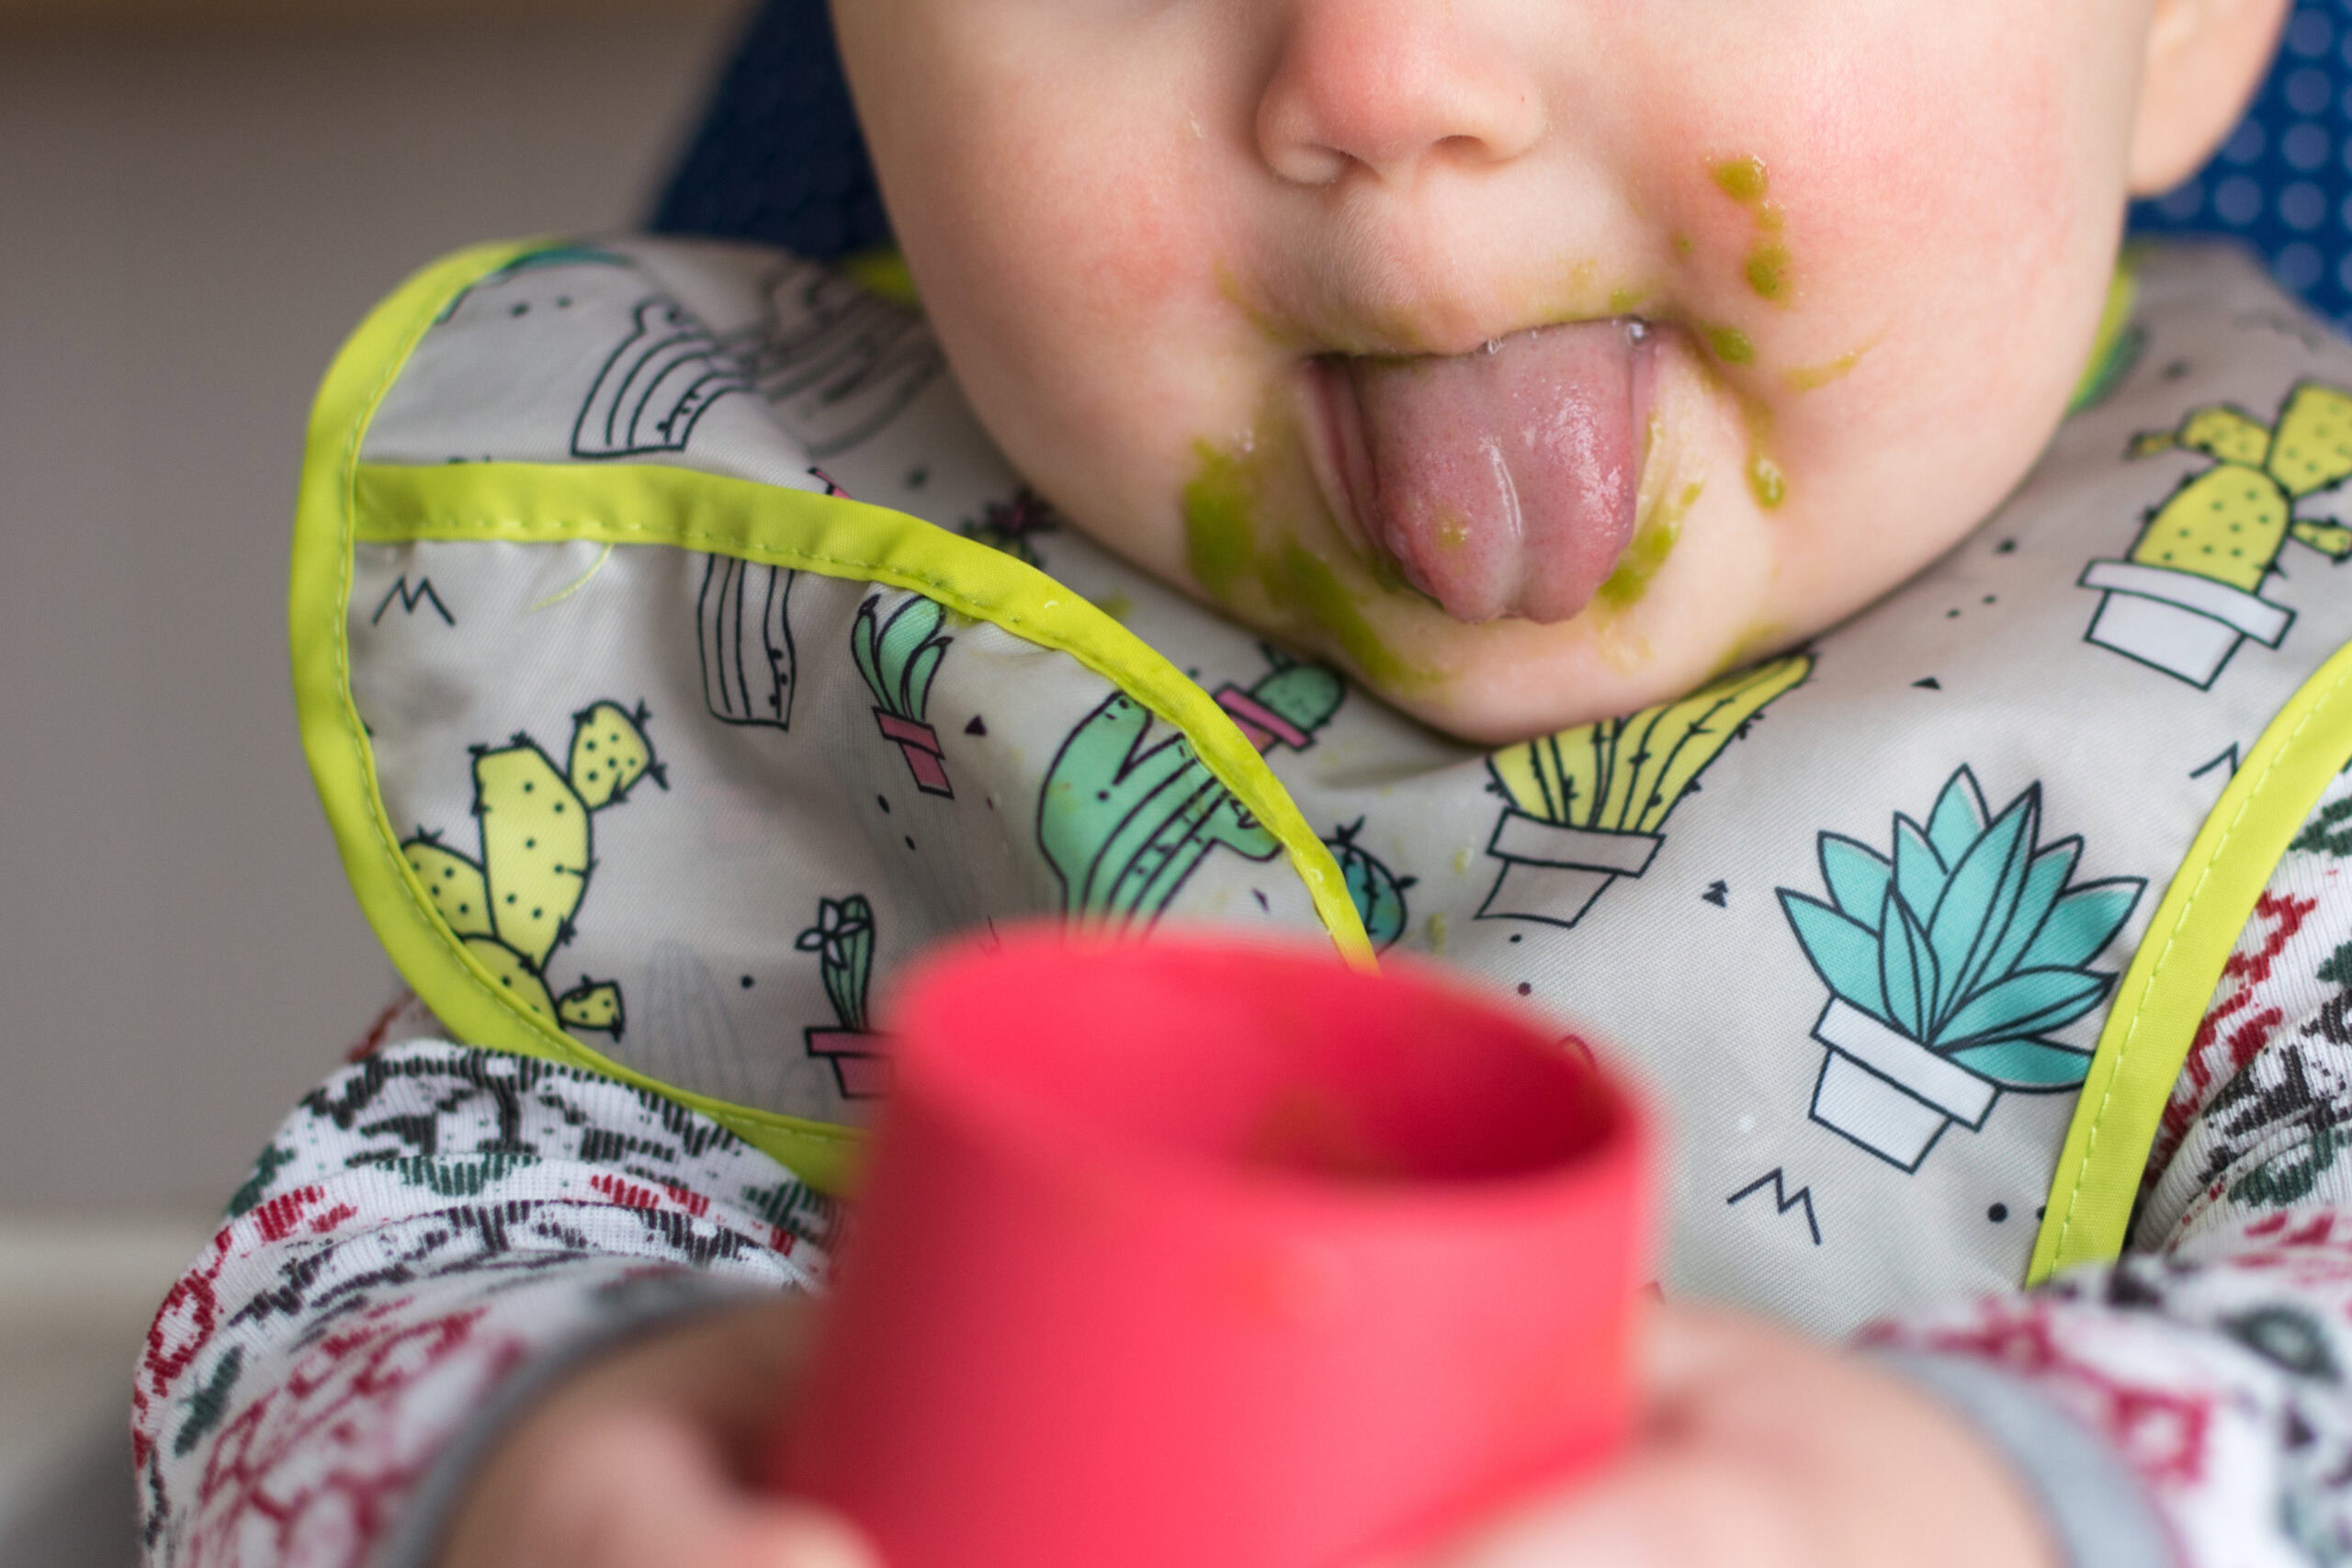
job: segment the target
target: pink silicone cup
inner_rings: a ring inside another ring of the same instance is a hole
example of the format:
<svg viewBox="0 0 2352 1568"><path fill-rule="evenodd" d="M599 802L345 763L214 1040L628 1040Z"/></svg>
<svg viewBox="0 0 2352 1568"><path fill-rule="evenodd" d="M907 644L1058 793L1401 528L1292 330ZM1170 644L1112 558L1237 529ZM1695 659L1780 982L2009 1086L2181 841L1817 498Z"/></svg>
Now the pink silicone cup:
<svg viewBox="0 0 2352 1568"><path fill-rule="evenodd" d="M897 1073L812 1376L778 1450L777 1484L841 1509L871 1533L893 1568L1338 1568L1417 1540L1532 1482L1597 1462L1623 1438L1631 1408L1627 1345L1645 1232L1645 1133L1630 1103L1577 1053L1528 1019L1394 960L1376 979L1315 951L1172 937L1113 948L1033 931L930 961L893 1010Z"/></svg>

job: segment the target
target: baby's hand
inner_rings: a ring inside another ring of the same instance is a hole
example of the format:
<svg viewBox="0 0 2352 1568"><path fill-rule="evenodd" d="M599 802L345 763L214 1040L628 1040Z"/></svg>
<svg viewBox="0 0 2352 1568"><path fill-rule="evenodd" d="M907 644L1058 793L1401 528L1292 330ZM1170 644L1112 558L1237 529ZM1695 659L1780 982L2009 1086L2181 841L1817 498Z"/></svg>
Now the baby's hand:
<svg viewBox="0 0 2352 1568"><path fill-rule="evenodd" d="M693 1563L698 1568L869 1568L871 1559L842 1529L810 1509L769 1496L758 1485L759 1468L805 1359L814 1315L805 1303L787 1300L745 1306L695 1319L592 1361L532 1409L491 1454L452 1524L440 1568L635 1568Z"/></svg>
<svg viewBox="0 0 2352 1568"><path fill-rule="evenodd" d="M1555 1495L1521 1504L1418 1566L1428 1568L2054 1568L2057 1559L2021 1483L1963 1421L1902 1380L1861 1359L1728 1314L1657 1307L1649 1324L1645 1408L1634 1447L1610 1469Z"/></svg>

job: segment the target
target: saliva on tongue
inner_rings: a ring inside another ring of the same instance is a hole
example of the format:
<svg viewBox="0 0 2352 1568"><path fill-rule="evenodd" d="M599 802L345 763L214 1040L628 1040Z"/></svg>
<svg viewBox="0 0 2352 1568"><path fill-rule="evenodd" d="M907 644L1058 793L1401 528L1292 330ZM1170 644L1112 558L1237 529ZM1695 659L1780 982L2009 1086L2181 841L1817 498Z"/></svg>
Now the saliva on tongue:
<svg viewBox="0 0 2352 1568"><path fill-rule="evenodd" d="M1566 324L1522 333L1464 355L1397 360L1346 359L1336 399L1351 502L1361 524L1413 583L1458 621L1474 624L1507 615L1552 624L1577 615L1614 569L1633 533L1651 378L1649 333L1639 323L1620 319Z"/></svg>

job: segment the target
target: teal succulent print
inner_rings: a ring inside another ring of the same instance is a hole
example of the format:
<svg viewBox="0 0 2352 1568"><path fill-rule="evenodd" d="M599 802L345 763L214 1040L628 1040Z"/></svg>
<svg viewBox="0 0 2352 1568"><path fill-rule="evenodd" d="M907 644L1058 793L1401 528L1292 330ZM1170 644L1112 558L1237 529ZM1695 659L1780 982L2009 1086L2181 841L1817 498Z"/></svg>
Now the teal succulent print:
<svg viewBox="0 0 2352 1568"><path fill-rule="evenodd" d="M866 897L854 894L842 899L820 898L818 923L799 933L795 946L800 951L819 953L824 986L842 1029L862 1032L869 1028L868 998L873 970L873 911Z"/></svg>
<svg viewBox="0 0 2352 1568"><path fill-rule="evenodd" d="M881 710L904 720L920 722L926 719L932 684L952 637L942 635L944 612L939 603L919 596L909 597L887 620L879 613L882 597L876 594L861 605L853 638L853 652L859 670Z"/></svg>
<svg viewBox="0 0 2352 1568"><path fill-rule="evenodd" d="M797 934L797 950L819 954L822 982L836 1018L834 1026L816 1025L803 1031L809 1056L831 1064L842 1096L847 1100L876 1099L887 1094L889 1084L888 1066L871 1032L869 999L875 955L875 917L871 903L864 895L853 894L840 899L820 898L817 923Z"/></svg>
<svg viewBox="0 0 2352 1568"><path fill-rule="evenodd" d="M1354 823L1341 827L1324 841L1341 869L1347 889L1375 950L1384 952L1403 937L1410 919L1406 894L1418 881L1417 877L1396 875L1388 866L1356 841L1366 822L1361 816Z"/></svg>
<svg viewBox="0 0 2352 1568"><path fill-rule="evenodd" d="M862 677L876 701L874 713L881 736L898 746L921 793L954 798L943 745L928 716L933 685L953 637L944 632L946 612L937 602L911 594L886 617L881 612L884 597L876 593L862 604L852 634L852 651Z"/></svg>
<svg viewBox="0 0 2352 1568"><path fill-rule="evenodd" d="M2073 881L2084 846L2079 836L2041 843L2042 798L2038 783L1991 814L1972 770L1962 766L1944 785L1925 825L1898 813L1888 854L1834 832L1818 836L1818 856L1829 899L1782 887L1778 895L1799 943L1833 998L1814 1034L1832 1051L1815 1096L1815 1118L1910 1169L1951 1119L1980 1127L1998 1091L2053 1092L2079 1086L2091 1064L2087 1051L2050 1037L2104 1002L2117 976L2090 965L2120 931L2146 889L2143 878ZM1849 1068L1863 1068L1880 1086L1866 1085Z"/></svg>

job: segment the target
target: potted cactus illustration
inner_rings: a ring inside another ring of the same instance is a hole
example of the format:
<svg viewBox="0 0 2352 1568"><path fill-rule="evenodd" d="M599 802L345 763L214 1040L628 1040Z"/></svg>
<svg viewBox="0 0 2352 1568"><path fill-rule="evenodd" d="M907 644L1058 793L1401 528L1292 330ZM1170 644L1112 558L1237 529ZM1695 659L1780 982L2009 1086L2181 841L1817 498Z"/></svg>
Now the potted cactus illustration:
<svg viewBox="0 0 2352 1568"><path fill-rule="evenodd" d="M1273 669L1248 690L1229 682L1216 692L1216 700L1261 754L1270 753L1277 745L1302 751L1314 746L1316 733L1331 720L1346 696L1346 684L1337 673L1322 666L1301 662L1267 645L1261 648Z"/></svg>
<svg viewBox="0 0 2352 1568"><path fill-rule="evenodd" d="M797 655L788 617L789 597L797 574L789 569L754 563L722 554L710 554L697 604L698 645L707 711L723 723L789 729L797 681Z"/></svg>
<svg viewBox="0 0 2352 1568"><path fill-rule="evenodd" d="M877 705L873 710L882 736L899 745L920 792L952 798L954 792L944 764L944 751L935 730L926 720L932 686L952 637L941 634L945 614L939 603L913 594L886 619L879 612L883 595L876 594L862 604L852 634L854 658Z"/></svg>
<svg viewBox="0 0 2352 1568"><path fill-rule="evenodd" d="M624 802L637 784L649 776L666 789L666 779L646 735L647 711L603 701L576 715L567 766L560 770L527 734L517 733L503 748L471 750L479 853L471 858L423 829L401 846L407 863L449 931L500 987L528 1010L551 1023L621 1037L626 1019L618 985L586 978L559 998L552 994L546 972L554 952L569 940L594 869L592 824L594 815Z"/></svg>
<svg viewBox="0 0 2352 1568"><path fill-rule="evenodd" d="M577 415L571 441L572 456L593 461L684 452L699 421L720 399L752 388L752 374L740 349L719 337L677 300L658 295L640 299L634 308L628 335L611 352Z"/></svg>
<svg viewBox="0 0 2352 1568"><path fill-rule="evenodd" d="M1476 918L1523 919L1573 928L1617 877L1643 875L1663 842L1664 825L1678 805L1696 787L1702 774L1767 706L1804 682L1814 665L1809 655L1793 655L1735 673L1673 703L1510 748L1490 758L1491 787L1508 801L1487 852L1504 865Z"/></svg>
<svg viewBox="0 0 2352 1568"><path fill-rule="evenodd" d="M1221 846L1255 862L1272 860L1280 843L1204 764L1182 732L1170 728L1157 735L1151 712L1124 694L1114 694L1092 710L1067 737L1041 788L1037 829L1042 851L1062 885L1067 918L1110 930L1154 923L1207 854Z"/></svg>
<svg viewBox="0 0 2352 1568"><path fill-rule="evenodd" d="M854 1100L886 1096L890 1086L889 1065L869 1026L868 1001L873 965L873 913L869 901L860 894L840 899L821 898L816 924L797 934L797 949L819 953L823 982L836 1016L837 1027L812 1026L804 1032L808 1055L831 1063L842 1097Z"/></svg>
<svg viewBox="0 0 2352 1568"><path fill-rule="evenodd" d="M1399 877L1356 841L1366 819L1360 818L1353 823L1340 828L1324 842L1340 865L1348 890L1375 951L1385 951L1402 937L1410 919L1405 893L1418 882L1411 876Z"/></svg>
<svg viewBox="0 0 2352 1568"><path fill-rule="evenodd" d="M979 520L964 522L957 530L962 536L1013 557L1030 566L1043 569L1044 562L1035 542L1041 536L1058 532L1061 521L1050 503L1024 485L1011 501L988 502Z"/></svg>
<svg viewBox="0 0 2352 1568"><path fill-rule="evenodd" d="M1784 887L1778 894L1802 949L1831 993L1812 1036L1827 1049L1812 1105L1813 1119L1905 1171L1915 1171L1952 1122L1980 1130L2002 1091L2050 1094L2079 1087L2091 1063L2088 1051L2050 1037L2105 1000L2116 976L2089 967L2127 921L2146 886L2139 877L2073 883L2083 843L2079 836L2041 844L2041 795L2037 783L1991 817L1971 769L1961 767L1944 785L1924 827L1900 813L1894 818L1891 856L1832 832L1818 836L1818 857L1830 900Z"/></svg>
<svg viewBox="0 0 2352 1568"><path fill-rule="evenodd" d="M2202 689L2209 689L2237 648L2248 637L2267 647L2278 647L2292 621L2292 612L2259 595L2290 538L2338 561L2352 554L2352 528L2321 518L2297 518L2297 507L2352 477L2352 394L2307 382L2291 390L2273 427L2227 404L2199 408L2175 430L2141 435L2132 446L2134 457L2176 449L2210 456L2215 465L2192 477L2149 515L2128 560L2093 560L2078 581L2103 595L2086 638Z"/></svg>

